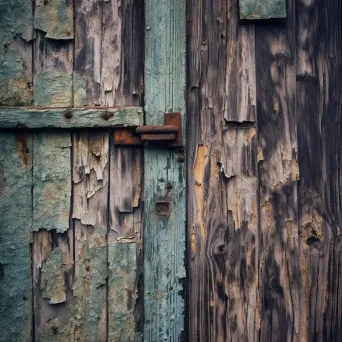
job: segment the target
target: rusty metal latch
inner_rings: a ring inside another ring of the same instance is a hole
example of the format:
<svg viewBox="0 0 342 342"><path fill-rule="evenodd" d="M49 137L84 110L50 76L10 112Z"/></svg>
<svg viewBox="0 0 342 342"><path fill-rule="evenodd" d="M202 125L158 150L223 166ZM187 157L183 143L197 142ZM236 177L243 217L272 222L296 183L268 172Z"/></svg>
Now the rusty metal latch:
<svg viewBox="0 0 342 342"><path fill-rule="evenodd" d="M130 128L119 129L114 131L114 145L141 145L145 143L149 143L153 144L157 143L169 147L183 147L182 136L182 122L181 113L177 112L172 113L164 113L164 125L145 125L134 128L128 129Z"/></svg>

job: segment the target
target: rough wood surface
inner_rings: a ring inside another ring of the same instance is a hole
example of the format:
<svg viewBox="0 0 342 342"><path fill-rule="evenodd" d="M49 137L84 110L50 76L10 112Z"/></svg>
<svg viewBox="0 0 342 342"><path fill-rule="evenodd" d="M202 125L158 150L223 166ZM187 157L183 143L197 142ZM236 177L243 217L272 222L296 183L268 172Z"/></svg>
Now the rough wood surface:
<svg viewBox="0 0 342 342"><path fill-rule="evenodd" d="M254 29L253 25L241 26L238 17L237 0L211 2L191 0L188 9L188 68L189 72L187 113L191 120L187 130L188 142L188 225L189 249L188 258L190 270L189 281L189 341L257 341L257 304L259 245L258 218L257 141L257 132L254 124L256 108L256 96L254 54Z"/></svg>
<svg viewBox="0 0 342 342"><path fill-rule="evenodd" d="M32 102L32 36L33 32L32 27L32 2L23 0L13 2L10 0L1 0L0 3L0 105L30 105Z"/></svg>
<svg viewBox="0 0 342 342"><path fill-rule="evenodd" d="M162 340L179 341L184 337L184 309L183 286L185 275L185 170L183 154L168 150L149 147L145 149L144 183L144 310L145 316L144 341L158 341ZM185 41L186 33L185 0L165 1L147 0L146 5L146 23L145 84L145 98L146 124L163 124L164 112L173 111L181 112L183 120L183 127L185 127Z"/></svg>
<svg viewBox="0 0 342 342"><path fill-rule="evenodd" d="M101 108L94 108L75 108L61 109L55 108L51 109L29 108L0 108L0 128L74 128L84 128L134 126L143 125L143 112L141 107Z"/></svg>
<svg viewBox="0 0 342 342"><path fill-rule="evenodd" d="M138 324L141 319L141 308L142 298L138 299L138 286L142 271L142 234L141 203L142 181L142 154L140 149L129 147L112 147L110 157L110 193L109 197L110 207L109 219L110 227L108 238L108 310L109 332L109 341L123 340L128 341L135 341L136 335L142 332L141 328Z"/></svg>
<svg viewBox="0 0 342 342"><path fill-rule="evenodd" d="M253 19L251 20L260 19L267 19L286 18L287 12L286 4L286 0L239 0L240 14L240 19Z"/></svg>
<svg viewBox="0 0 342 342"><path fill-rule="evenodd" d="M0 223L0 233L1 237L0 246L0 332L0 342L15 341L32 341L32 293L31 270L31 253L30 249L32 217L32 199L31 195L32 183L32 138L30 134L24 133L17 134L1 132L0 137Z"/></svg>
<svg viewBox="0 0 342 342"><path fill-rule="evenodd" d="M267 24L259 25L256 29L256 54L257 76L258 126L259 138L258 146L260 197L260 247L259 290L260 340L299 340L299 331L301 323L301 310L299 302L300 297L299 288L300 284L298 250L298 200L297 183L299 176L298 161L296 109L295 102L296 96L295 23L293 1L288 1L290 15L287 21L271 27Z"/></svg>
<svg viewBox="0 0 342 342"><path fill-rule="evenodd" d="M342 254L341 243L341 149L342 73L341 47L342 43L341 1L333 0L328 2L316 1L297 1L296 20L299 24L297 34L297 91L296 104L298 120L298 153L300 175L299 186L299 221L301 280L301 308L300 339L311 341L340 341L342 331L341 318L341 258Z"/></svg>
<svg viewBox="0 0 342 342"><path fill-rule="evenodd" d="M143 98L144 53L144 0L112 0L103 2L103 8L101 48L101 104L110 106L114 104L122 106L131 105L141 105Z"/></svg>
<svg viewBox="0 0 342 342"><path fill-rule="evenodd" d="M76 314L79 318L80 326L80 339L87 341L106 341L107 327L106 281L107 277L107 238L108 216L108 202L109 142L108 132L93 132L85 131L80 133L74 133L73 148L73 212L75 235L75 276L74 295L77 299Z"/></svg>
<svg viewBox="0 0 342 342"><path fill-rule="evenodd" d="M59 233L65 232L69 229L69 225L71 198L71 168L70 164L71 156L71 146L70 133L53 131L48 132L47 131L34 134L33 181L33 231L46 230L55 230Z"/></svg>

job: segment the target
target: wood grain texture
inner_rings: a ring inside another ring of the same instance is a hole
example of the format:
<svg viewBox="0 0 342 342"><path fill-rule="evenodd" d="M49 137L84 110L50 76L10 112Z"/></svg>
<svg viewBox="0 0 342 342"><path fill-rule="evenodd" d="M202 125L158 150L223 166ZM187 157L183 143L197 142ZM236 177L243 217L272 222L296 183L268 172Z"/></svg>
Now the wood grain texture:
<svg viewBox="0 0 342 342"><path fill-rule="evenodd" d="M145 12L143 0L112 0L103 2L103 8L101 48L101 104L110 106L114 104L122 106L131 105L141 105L143 98L144 55L144 14Z"/></svg>
<svg viewBox="0 0 342 342"><path fill-rule="evenodd" d="M33 32L32 27L32 2L23 0L19 1L1 0L0 3L0 105L30 105L32 101L32 36Z"/></svg>
<svg viewBox="0 0 342 342"><path fill-rule="evenodd" d="M107 233L108 221L109 147L108 132L95 132L86 131L74 134L73 145L73 212L75 235L75 278L74 295L77 299L77 304L75 315L79 318L80 326L80 339L87 341L106 341L107 335L107 295L106 290L107 268Z"/></svg>
<svg viewBox="0 0 342 342"><path fill-rule="evenodd" d="M141 203L142 181L142 151L136 148L128 147L112 147L110 157L110 210L109 217L110 229L108 237L108 265L109 269L108 290L108 303L109 341L116 341L121 339L125 341L135 341L137 334L142 332L139 322L142 318L141 313L142 298L138 298L138 287L142 272L142 212Z"/></svg>
<svg viewBox="0 0 342 342"><path fill-rule="evenodd" d="M339 1L314 1L310 2L298 1L296 11L296 21L299 22L296 33L297 41L297 92L296 101L298 120L298 136L300 180L299 185L299 221L301 280L301 311L303 315L300 332L300 339L314 341L339 341L341 334L341 240L341 191L340 187L341 171L341 119L342 104L341 100L342 88L341 80L342 70L341 52L342 28L341 18L342 6Z"/></svg>
<svg viewBox="0 0 342 342"><path fill-rule="evenodd" d="M168 150L149 147L145 149L144 194L144 256L144 306L145 318L144 341L154 341L158 340L179 341L184 337L184 299L182 294L185 275L185 174L184 159L183 154ZM185 128L185 40L186 32L185 1L181 0L170 2L165 0L161 1L148 0L146 4L146 18L145 91L146 124L163 124L164 112L173 111L182 112L183 126ZM165 215L157 215L158 201L167 201Z"/></svg>
<svg viewBox="0 0 342 342"><path fill-rule="evenodd" d="M70 108L66 109L52 108L47 108L43 109L37 108L0 108L0 128L60 128L67 129L75 128L122 127L127 126L129 127L143 125L143 111L141 107L103 108L94 108Z"/></svg>
<svg viewBox="0 0 342 342"><path fill-rule="evenodd" d="M256 94L254 60L254 25L241 26L238 17L238 2L234 1L218 1L210 3L205 1L190 1L188 8L188 68L189 74L187 96L187 112L191 120L187 130L188 142L188 258L190 271L188 292L189 300L189 341L258 341L257 322L257 301L259 249L258 210L257 149L257 131L254 123L256 110Z"/></svg>
<svg viewBox="0 0 342 342"><path fill-rule="evenodd" d="M0 327L1 331L0 342L15 341L31 341L32 335L32 293L31 270L31 253L30 249L32 217L32 136L27 133L16 134L1 132L0 137L0 215L1 219L0 226L1 241L0 245Z"/></svg>
<svg viewBox="0 0 342 342"><path fill-rule="evenodd" d="M54 40L46 38L42 31L36 31L36 35L34 47L34 64L33 68L34 72L34 78L33 83L34 87L33 91L34 97L34 105L39 106L62 107L71 107L73 104L73 96L72 98L73 88L72 74L73 66L73 45L72 41L66 40Z"/></svg>
<svg viewBox="0 0 342 342"><path fill-rule="evenodd" d="M299 331L301 324L301 316L299 284L300 267L298 256L298 197L297 182L299 177L296 118L296 70L294 2L289 0L289 17L286 22L271 26L266 24L256 27L256 47L257 85L259 148L260 220L261 247L259 275L259 290L260 340L299 340Z"/></svg>

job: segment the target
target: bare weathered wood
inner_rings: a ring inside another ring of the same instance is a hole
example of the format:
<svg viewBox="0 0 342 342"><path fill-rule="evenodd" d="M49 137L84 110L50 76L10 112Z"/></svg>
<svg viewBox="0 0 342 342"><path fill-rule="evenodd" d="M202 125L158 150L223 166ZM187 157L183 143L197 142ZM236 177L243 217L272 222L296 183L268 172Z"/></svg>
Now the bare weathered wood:
<svg viewBox="0 0 342 342"><path fill-rule="evenodd" d="M299 288L298 237L298 203L297 182L299 177L295 99L296 95L296 78L294 1L288 1L289 9L289 17L287 21L271 27L266 24L256 26L256 48L258 119L258 127L259 137L258 148L260 195L260 223L261 245L259 276L259 290L260 340L299 340L299 331L302 317L299 301L300 296Z"/></svg>
<svg viewBox="0 0 342 342"><path fill-rule="evenodd" d="M0 3L0 105L30 105L32 101L32 2L23 0L14 2L8 0L1 0Z"/></svg>
<svg viewBox="0 0 342 342"><path fill-rule="evenodd" d="M145 149L144 180L144 308L145 317L144 341L154 341L159 340L178 341L184 338L184 309L183 284L185 276L185 176L184 155L170 150L149 147ZM181 112L185 128L185 45L186 31L185 0L177 0L172 2L165 0L160 1L148 0L146 4L146 22L145 41L146 45L145 60L145 96L146 124L163 124L164 112L172 111Z"/></svg>
<svg viewBox="0 0 342 342"><path fill-rule="evenodd" d="M32 199L31 195L32 183L32 135L25 133L18 134L1 132L0 137L0 223L0 233L1 237L0 246L0 332L0 342L15 341L31 341L32 337L32 293L31 270L31 254L30 250L32 217Z"/></svg>
<svg viewBox="0 0 342 342"><path fill-rule="evenodd" d="M141 105L143 92L144 58L144 0L110 0L103 3L103 18L101 48L101 105L109 105Z"/></svg>
<svg viewBox="0 0 342 342"><path fill-rule="evenodd" d="M342 332L341 315L342 301L341 274L341 225L342 221L341 208L341 118L342 104L341 100L342 88L341 78L342 74L341 47L342 43L342 24L341 20L342 6L340 1L298 1L296 11L297 33L297 91L296 102L298 121L298 136L300 181L299 182L299 234L301 275L300 279L301 291L301 315L300 336L301 340L316 341L339 341Z"/></svg>
<svg viewBox="0 0 342 342"><path fill-rule="evenodd" d="M84 128L134 126L143 125L143 113L142 108L138 107L106 108L86 108L69 108L65 109L53 108L0 108L0 128L69 128Z"/></svg>
<svg viewBox="0 0 342 342"><path fill-rule="evenodd" d="M141 331L137 325L136 319L141 319L141 312L137 312L140 308L137 302L138 298L138 285L142 270L141 266L142 262L142 230L141 209L142 175L142 151L131 147L116 147L111 149L110 166L110 218L110 229L108 237L108 263L109 271L108 288L109 292L108 303L109 341L116 341L122 339L125 341L135 341L136 334Z"/></svg>
<svg viewBox="0 0 342 342"><path fill-rule="evenodd" d="M108 131L93 133L87 131L80 133L75 133L73 141L73 214L75 225L75 274L74 297L78 299L75 315L79 318L81 339L88 341L106 341L107 307L106 301L107 255L108 196L109 147Z"/></svg>
<svg viewBox="0 0 342 342"><path fill-rule="evenodd" d="M73 234L72 229L64 233L49 232L45 230L41 230L33 234L33 276L34 310L34 339L37 341L65 341L76 340L79 323L73 317L74 307L72 294L73 274Z"/></svg>
<svg viewBox="0 0 342 342"><path fill-rule="evenodd" d="M286 18L287 15L286 0L239 0L240 14L240 19L267 19Z"/></svg>
<svg viewBox="0 0 342 342"><path fill-rule="evenodd" d="M256 97L254 55L254 29L253 25L241 26L238 17L237 0L212 2L202 1L191 1L188 10L188 29L189 35L188 56L189 83L187 112L192 121L188 126L188 209L189 263L190 267L189 284L189 341L258 341L257 322L257 309L258 267L259 253L257 171L256 162L257 150L256 146L257 134L254 124L256 109Z"/></svg>

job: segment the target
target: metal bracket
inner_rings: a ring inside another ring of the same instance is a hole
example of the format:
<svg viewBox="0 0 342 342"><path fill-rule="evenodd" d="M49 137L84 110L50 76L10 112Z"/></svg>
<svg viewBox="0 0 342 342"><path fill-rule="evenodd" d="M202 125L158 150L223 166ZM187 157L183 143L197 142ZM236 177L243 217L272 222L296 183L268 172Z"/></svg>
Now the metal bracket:
<svg viewBox="0 0 342 342"><path fill-rule="evenodd" d="M177 112L172 113L164 113L164 125L151 125L137 126L139 127L128 129L130 128L119 129L114 131L114 145L142 145L145 143L149 143L153 144L157 143L169 147L183 147L182 138L182 122L181 113Z"/></svg>

